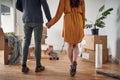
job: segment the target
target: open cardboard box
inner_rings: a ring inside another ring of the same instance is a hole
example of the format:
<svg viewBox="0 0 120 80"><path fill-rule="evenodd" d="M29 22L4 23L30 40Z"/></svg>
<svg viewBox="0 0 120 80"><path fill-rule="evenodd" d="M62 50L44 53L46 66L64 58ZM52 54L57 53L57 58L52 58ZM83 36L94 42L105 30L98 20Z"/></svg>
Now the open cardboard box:
<svg viewBox="0 0 120 80"><path fill-rule="evenodd" d="M0 63L6 65L8 64L8 57L10 54L12 50L12 47L9 46L7 40L6 41L4 33L1 27L0 29Z"/></svg>

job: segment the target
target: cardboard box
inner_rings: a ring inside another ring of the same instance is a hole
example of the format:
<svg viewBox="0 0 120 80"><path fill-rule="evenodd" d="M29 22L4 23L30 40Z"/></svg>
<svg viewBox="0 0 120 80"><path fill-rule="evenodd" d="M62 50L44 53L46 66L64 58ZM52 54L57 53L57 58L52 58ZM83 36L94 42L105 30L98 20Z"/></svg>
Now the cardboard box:
<svg viewBox="0 0 120 80"><path fill-rule="evenodd" d="M4 34L2 28L0 28L0 50L4 50L4 40L5 42Z"/></svg>
<svg viewBox="0 0 120 80"><path fill-rule="evenodd" d="M7 51L1 50L0 51L0 63L6 65L8 64L9 56L11 55L9 51L5 50ZM10 49L9 48L9 50L10 50ZM11 49L11 51L12 51L12 50Z"/></svg>
<svg viewBox="0 0 120 80"><path fill-rule="evenodd" d="M97 35L86 35L84 38L84 39L86 42L86 44L82 47L88 49L95 50L96 43L97 44L102 44L103 48L103 49L107 49L107 36Z"/></svg>
<svg viewBox="0 0 120 80"><path fill-rule="evenodd" d="M34 47L30 47L28 51L28 59L33 59L35 56L34 51Z"/></svg>
<svg viewBox="0 0 120 80"><path fill-rule="evenodd" d="M42 37L41 42L41 44L45 44L45 40L47 37L47 28L45 27L43 27Z"/></svg>
<svg viewBox="0 0 120 80"><path fill-rule="evenodd" d="M47 54L47 52L49 45L45 44L42 44L41 47L41 56L42 58L46 56L47 56L48 58L49 54ZM35 57L34 50L35 50L34 46L30 46L32 47L29 47L28 55L28 59L34 59Z"/></svg>
<svg viewBox="0 0 120 80"><path fill-rule="evenodd" d="M82 59L87 60L91 62L95 62L95 55L96 57L95 52L96 54L95 50L92 50L83 48L82 51ZM103 51L102 56L102 62L104 63L108 62L108 49L103 49L102 53Z"/></svg>
<svg viewBox="0 0 120 80"><path fill-rule="evenodd" d="M42 35L41 42L41 44L45 44L46 35Z"/></svg>
<svg viewBox="0 0 120 80"><path fill-rule="evenodd" d="M47 34L47 28L45 27L43 27L43 31L42 34Z"/></svg>
<svg viewBox="0 0 120 80"><path fill-rule="evenodd" d="M5 64L6 61L4 57L5 57L4 52L4 50L0 50L0 64Z"/></svg>
<svg viewBox="0 0 120 80"><path fill-rule="evenodd" d="M11 49L13 48L9 46L7 41L4 36L5 36L3 31L1 27L0 29L0 63L7 65L8 63L8 57L13 49Z"/></svg>

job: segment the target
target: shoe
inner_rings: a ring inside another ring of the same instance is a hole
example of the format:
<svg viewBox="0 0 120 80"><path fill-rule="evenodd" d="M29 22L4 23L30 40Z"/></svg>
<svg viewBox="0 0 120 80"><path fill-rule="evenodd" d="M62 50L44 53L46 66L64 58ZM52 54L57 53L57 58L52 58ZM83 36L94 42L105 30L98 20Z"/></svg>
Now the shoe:
<svg viewBox="0 0 120 80"><path fill-rule="evenodd" d="M40 72L45 70L45 67L43 66L39 66L41 67L36 67L35 72Z"/></svg>
<svg viewBox="0 0 120 80"><path fill-rule="evenodd" d="M78 62L74 61L71 66L70 73L71 77L75 76L76 72L76 69L77 63Z"/></svg>
<svg viewBox="0 0 120 80"><path fill-rule="evenodd" d="M29 69L28 67L22 67L22 72L24 73L28 73Z"/></svg>

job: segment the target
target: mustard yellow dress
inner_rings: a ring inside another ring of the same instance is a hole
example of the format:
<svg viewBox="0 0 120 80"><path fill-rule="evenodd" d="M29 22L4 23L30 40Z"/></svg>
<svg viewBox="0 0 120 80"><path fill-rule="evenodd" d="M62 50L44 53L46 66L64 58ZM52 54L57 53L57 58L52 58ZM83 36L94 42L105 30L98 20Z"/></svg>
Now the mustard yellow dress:
<svg viewBox="0 0 120 80"><path fill-rule="evenodd" d="M70 4L70 0L60 0L58 8L56 14L53 18L53 20L52 18L48 24L51 26L57 22L59 20L63 13L64 13L64 17L63 30L62 36L64 37L64 41L72 44L76 44L82 41L83 37L84 37L84 33L85 19L85 5L84 0L80 0L80 4L79 7L75 8L71 8Z"/></svg>

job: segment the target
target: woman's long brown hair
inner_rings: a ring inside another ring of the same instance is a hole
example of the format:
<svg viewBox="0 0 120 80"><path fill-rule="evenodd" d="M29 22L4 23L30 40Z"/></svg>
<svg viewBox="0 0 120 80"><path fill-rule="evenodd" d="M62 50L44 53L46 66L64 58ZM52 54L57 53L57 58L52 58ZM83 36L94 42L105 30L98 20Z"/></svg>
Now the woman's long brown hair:
<svg viewBox="0 0 120 80"><path fill-rule="evenodd" d="M78 7L80 3L80 0L70 0L70 6L73 7Z"/></svg>

